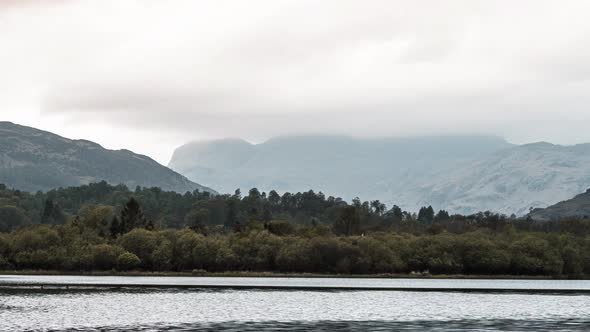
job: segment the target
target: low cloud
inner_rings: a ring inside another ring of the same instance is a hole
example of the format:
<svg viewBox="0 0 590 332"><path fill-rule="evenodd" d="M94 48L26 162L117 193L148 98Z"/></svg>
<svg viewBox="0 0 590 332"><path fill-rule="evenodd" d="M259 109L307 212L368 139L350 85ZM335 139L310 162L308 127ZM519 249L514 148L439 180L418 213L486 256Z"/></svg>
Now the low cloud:
<svg viewBox="0 0 590 332"><path fill-rule="evenodd" d="M0 9L0 73L0 107L8 108L23 107L22 118L33 113L92 128L89 133L113 126L144 134L154 129L175 133L175 140L235 136L258 141L276 135L310 133L349 134L359 136L415 135L449 133L479 133L503 135L516 142L543 140L564 143L590 141L590 134L582 125L590 120L586 106L590 101L590 21L586 19L590 4L585 1L451 1L300 1L278 0L256 1L156 1L83 0L35 2ZM149 150L162 161L170 153ZM129 144L142 149L140 139Z"/></svg>

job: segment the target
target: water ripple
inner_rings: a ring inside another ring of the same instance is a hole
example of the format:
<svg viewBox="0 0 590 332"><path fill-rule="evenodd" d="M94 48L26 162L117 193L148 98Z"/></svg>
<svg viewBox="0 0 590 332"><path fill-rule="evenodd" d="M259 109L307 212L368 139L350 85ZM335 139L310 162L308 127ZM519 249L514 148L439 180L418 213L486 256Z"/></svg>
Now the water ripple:
<svg viewBox="0 0 590 332"><path fill-rule="evenodd" d="M274 321L252 322L233 322L211 323L169 325L157 324L149 326L106 326L102 327L59 330L50 330L54 331L131 331L145 332L152 331L225 331L229 332L240 331L248 332L265 331L587 331L590 327L590 321L584 320L571 319L560 321L534 320L469 320L447 321L316 321L286 322Z"/></svg>

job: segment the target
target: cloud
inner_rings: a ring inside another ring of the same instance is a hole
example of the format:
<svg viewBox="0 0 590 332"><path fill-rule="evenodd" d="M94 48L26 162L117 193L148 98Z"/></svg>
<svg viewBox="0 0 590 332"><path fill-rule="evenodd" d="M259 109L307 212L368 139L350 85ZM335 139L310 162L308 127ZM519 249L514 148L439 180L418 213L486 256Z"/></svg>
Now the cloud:
<svg viewBox="0 0 590 332"><path fill-rule="evenodd" d="M586 106L590 100L590 51L588 14L590 5L587 1L452 1L348 1L344 0L310 1L271 0L261 1L156 1L83 0L36 2L0 9L0 73L0 107L25 107L44 117L54 117L98 131L114 127L147 135L155 130L174 133L176 140L204 137L236 136L257 140L283 134L317 132L366 136L408 135L471 132L504 135L515 141L544 140L566 143L590 140L590 134L581 126L590 119ZM169 152L152 152L163 156Z"/></svg>

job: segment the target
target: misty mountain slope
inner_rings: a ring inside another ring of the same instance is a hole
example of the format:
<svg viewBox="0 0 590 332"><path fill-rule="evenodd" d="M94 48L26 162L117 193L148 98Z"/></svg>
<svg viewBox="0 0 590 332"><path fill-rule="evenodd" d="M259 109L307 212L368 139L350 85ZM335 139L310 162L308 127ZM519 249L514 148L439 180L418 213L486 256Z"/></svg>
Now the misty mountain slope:
<svg viewBox="0 0 590 332"><path fill-rule="evenodd" d="M590 186L590 143L572 146L562 146L545 143L534 143L501 150L486 158L469 163L448 172L442 172L434 176L431 180L410 184L403 188L401 197L402 204L416 203L419 198L418 205L427 203L439 207L447 207L453 211L468 213L480 210L489 210L520 215L528 213L530 207L541 208L569 198L584 190Z"/></svg>
<svg viewBox="0 0 590 332"><path fill-rule="evenodd" d="M563 201L545 208L534 209L530 214L530 217L534 220L544 221L553 220L557 220L561 218L571 217L584 218L590 217L590 188L584 193L577 195L573 198Z"/></svg>
<svg viewBox="0 0 590 332"><path fill-rule="evenodd" d="M51 133L7 122L0 122L0 182L17 189L28 191L48 190L59 187L75 186L104 180L113 184L125 184L132 189L136 186L155 187L180 192L192 191L196 189L204 191L212 190L192 182L185 177L159 164L150 158L127 150L108 150L93 142L82 140L70 140Z"/></svg>
<svg viewBox="0 0 590 332"><path fill-rule="evenodd" d="M311 189L347 199L358 196L364 199L378 199L390 203L403 203L405 208L412 209L418 208L420 198L404 196L399 191L425 182L443 170L449 170L488 156L497 151L512 146L498 137L474 136L424 137L404 138L360 139L341 136L301 136L275 138L263 143L255 145L239 140L222 140L187 144L175 151L169 166L179 172L206 185L214 186L222 192L233 192L237 187L245 190L255 187L267 191L273 189L280 191L305 191Z"/></svg>

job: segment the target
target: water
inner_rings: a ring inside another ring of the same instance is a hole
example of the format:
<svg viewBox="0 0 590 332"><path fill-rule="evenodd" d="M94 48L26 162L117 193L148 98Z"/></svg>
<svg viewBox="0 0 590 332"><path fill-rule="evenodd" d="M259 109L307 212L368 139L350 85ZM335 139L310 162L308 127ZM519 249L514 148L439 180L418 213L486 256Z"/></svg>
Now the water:
<svg viewBox="0 0 590 332"><path fill-rule="evenodd" d="M590 331L590 296L569 294L473 293L440 291L422 292L360 290L356 291L320 290L223 290L158 288L148 289L133 287L118 289L97 288L79 289L46 288L42 290L38 287L18 288L0 288L0 331L20 331L41 330L45 331L76 330L117 331L121 330L142 331L170 330L201 331L295 331L304 330L327 331L339 330L348 331L533 331ZM512 288L588 289L587 281L492 280L342 279L239 278L79 277L12 277L0 276L0 286L10 283L99 284L130 284L155 283L163 285L179 282L192 285L253 283L267 285L362 285L366 287L388 285L410 287L502 288L508 285Z"/></svg>
<svg viewBox="0 0 590 332"><path fill-rule="evenodd" d="M172 285L183 286L235 286L318 287L345 288L349 287L362 288L386 288L469 289L495 289L502 290L506 289L523 290L533 289L542 290L571 290L590 291L590 280L555 280L495 279L431 279L401 278L397 279L375 278L264 278L242 277L136 277L114 276L52 276L0 275L0 285L11 284L42 284L46 285L57 284L64 285L68 284L73 285L137 285L168 286Z"/></svg>

